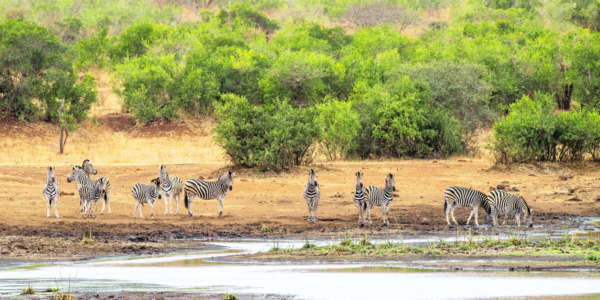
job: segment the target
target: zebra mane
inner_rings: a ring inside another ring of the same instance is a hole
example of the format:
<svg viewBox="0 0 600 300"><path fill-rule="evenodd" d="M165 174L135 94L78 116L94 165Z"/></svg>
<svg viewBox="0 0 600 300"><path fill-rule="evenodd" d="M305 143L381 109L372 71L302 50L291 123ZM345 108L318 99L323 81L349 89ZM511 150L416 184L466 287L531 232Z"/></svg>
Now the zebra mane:
<svg viewBox="0 0 600 300"><path fill-rule="evenodd" d="M521 196L519 196L520 200L521 198L525 204L526 207L529 215L531 214L531 210L528 205L528 204L525 199Z"/></svg>

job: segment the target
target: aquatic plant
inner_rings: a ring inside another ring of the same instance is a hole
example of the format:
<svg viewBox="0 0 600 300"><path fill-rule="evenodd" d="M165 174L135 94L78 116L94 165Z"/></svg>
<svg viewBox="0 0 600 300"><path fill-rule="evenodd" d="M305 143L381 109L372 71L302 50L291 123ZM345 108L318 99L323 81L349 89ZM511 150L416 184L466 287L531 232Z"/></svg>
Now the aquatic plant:
<svg viewBox="0 0 600 300"><path fill-rule="evenodd" d="M226 293L223 299L226 300L233 300L237 299L236 295L228 293Z"/></svg>
<svg viewBox="0 0 600 300"><path fill-rule="evenodd" d="M58 287L54 288L49 287L49 288L46 289L45 292L58 292L59 290L59 288Z"/></svg>
<svg viewBox="0 0 600 300"><path fill-rule="evenodd" d="M30 285L28 285L28 287L23 289L20 295L31 295L36 294L36 293L32 286Z"/></svg>

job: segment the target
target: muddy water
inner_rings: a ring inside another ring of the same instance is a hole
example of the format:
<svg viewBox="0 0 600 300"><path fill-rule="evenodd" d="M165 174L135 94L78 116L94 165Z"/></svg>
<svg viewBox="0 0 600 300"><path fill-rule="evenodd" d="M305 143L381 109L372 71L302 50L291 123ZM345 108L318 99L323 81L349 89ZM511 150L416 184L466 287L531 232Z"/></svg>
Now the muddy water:
<svg viewBox="0 0 600 300"><path fill-rule="evenodd" d="M101 260L83 263L64 263L0 270L0 292L7 296L18 292L25 286L30 283L39 290L57 286L63 290L80 291L162 290L175 291L196 291L206 293L231 293L274 294L294 296L299 299L389 299L391 294L393 299L481 299L532 298L562 299L566 297L576 299L600 299L600 274L581 272L493 272L455 271L407 268L399 264L382 263L376 264L309 264L301 265L279 264L223 264L212 262L215 257L265 251L272 247L274 243L256 242L221 242L216 244L229 249L224 251L117 260ZM280 247L302 247L300 242L279 242Z"/></svg>

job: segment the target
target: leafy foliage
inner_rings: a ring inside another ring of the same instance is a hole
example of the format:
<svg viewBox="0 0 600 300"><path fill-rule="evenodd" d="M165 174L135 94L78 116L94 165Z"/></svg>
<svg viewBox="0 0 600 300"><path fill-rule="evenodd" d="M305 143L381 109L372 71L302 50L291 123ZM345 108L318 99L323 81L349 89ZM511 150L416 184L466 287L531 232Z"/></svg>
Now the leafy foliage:
<svg viewBox="0 0 600 300"><path fill-rule="evenodd" d="M325 149L324 152L329 160L334 160L340 158L344 158L355 150L356 146L356 140L360 126L360 116L353 108L351 102L342 102L335 100L323 102L316 106L318 115L318 119L323 130L322 139L322 144Z"/></svg>
<svg viewBox="0 0 600 300"><path fill-rule="evenodd" d="M321 132L316 121L317 115L313 108L295 108L286 101L278 101L273 105L257 106L250 104L246 98L231 94L221 95L223 103L215 102L215 113L219 122L214 131L216 135L215 141L225 149L227 155L235 165L257 168L261 170L283 170L296 166L312 162L314 151L314 144L320 137Z"/></svg>
<svg viewBox="0 0 600 300"><path fill-rule="evenodd" d="M512 161L516 162L531 161L566 161L581 160L585 154L591 154L596 158L600 147L597 127L600 122L600 115L596 112L583 109L577 109L572 112L561 112L556 115L552 114L555 104L552 96L545 94L535 94L535 101L525 97L510 106L510 113L505 119L494 126L494 137L488 147L494 152L498 161L505 163Z"/></svg>
<svg viewBox="0 0 600 300"><path fill-rule="evenodd" d="M84 76L81 83L77 83L78 77L66 55L66 48L51 32L30 22L19 20L8 20L0 24L0 108L4 114L16 115L21 119L34 119L39 116L48 121L57 121L59 102L55 99L64 99L69 108L67 113L77 120L85 119L87 112L96 99L95 83L90 75Z"/></svg>

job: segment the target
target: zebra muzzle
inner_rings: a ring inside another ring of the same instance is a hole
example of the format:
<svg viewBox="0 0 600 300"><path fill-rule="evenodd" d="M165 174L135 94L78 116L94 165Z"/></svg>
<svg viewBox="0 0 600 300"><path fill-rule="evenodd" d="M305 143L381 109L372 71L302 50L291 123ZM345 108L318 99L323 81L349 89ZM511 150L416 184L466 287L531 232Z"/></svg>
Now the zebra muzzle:
<svg viewBox="0 0 600 300"><path fill-rule="evenodd" d="M230 186L229 188L230 192L232 190L232 186Z"/></svg>

